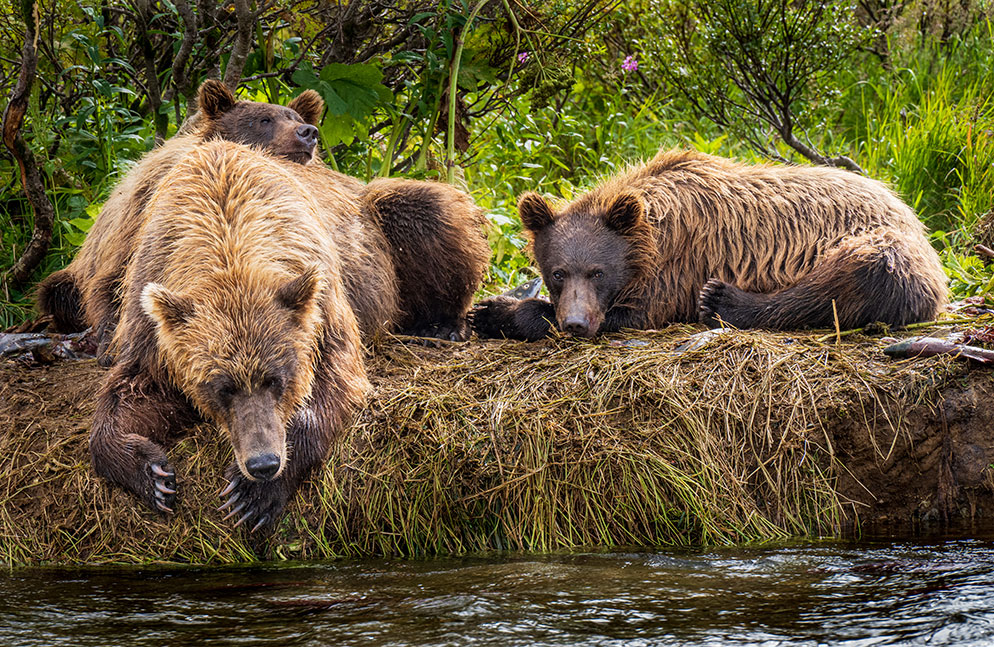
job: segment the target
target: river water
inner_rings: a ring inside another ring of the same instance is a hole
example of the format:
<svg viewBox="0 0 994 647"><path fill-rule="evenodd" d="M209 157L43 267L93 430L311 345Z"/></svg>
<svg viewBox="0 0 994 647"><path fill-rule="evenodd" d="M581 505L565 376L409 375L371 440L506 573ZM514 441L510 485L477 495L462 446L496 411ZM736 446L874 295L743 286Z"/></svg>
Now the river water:
<svg viewBox="0 0 994 647"><path fill-rule="evenodd" d="M365 560L226 568L181 567L155 568L18 569L0 574L0 646L264 645L501 645L724 645L745 646L994 645L994 535L974 539L816 544L658 552L583 552L548 555L509 555L421 560Z"/></svg>

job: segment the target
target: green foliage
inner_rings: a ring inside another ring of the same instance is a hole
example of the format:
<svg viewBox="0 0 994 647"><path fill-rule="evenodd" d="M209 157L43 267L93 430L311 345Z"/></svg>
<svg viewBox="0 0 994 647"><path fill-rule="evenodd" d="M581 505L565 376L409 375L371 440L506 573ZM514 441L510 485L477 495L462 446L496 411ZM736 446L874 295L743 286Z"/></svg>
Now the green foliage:
<svg viewBox="0 0 994 647"><path fill-rule="evenodd" d="M943 264L950 279L950 290L960 298L990 295L994 287L994 267L987 266L977 257L954 252L947 248L942 255Z"/></svg>
<svg viewBox="0 0 994 647"><path fill-rule="evenodd" d="M500 292L536 275L516 211L516 195L529 190L567 201L630 163L650 158L661 147L686 146L747 161L795 155L783 142L789 130L819 151L840 151L858 162L870 176L889 182L934 231L956 297L989 293L992 272L970 254L977 217L994 209L994 27L981 11L952 30L937 30L910 9L884 33L874 24L861 24L849 1L636 0L609 8L608 2L492 3L467 25L475 1L400 2L381 33L361 43L370 52L363 60L325 58L323 51L339 46L336 40L312 42L326 32L308 16L257 24L239 93L245 98L283 102L308 87L320 92L328 107L320 130L327 161L361 179L392 174L434 179L444 176L449 77L458 32L465 36L456 85L455 118L456 161L468 189L488 214L494 256L484 293ZM153 144L156 132L173 132L186 115L186 94L165 92L155 115L149 100L133 25L100 5L56 2L61 19L43 18L46 47L23 133L39 161L56 213L55 240L38 277L65 265L79 247L114 182ZM0 268L10 267L32 232L32 213L21 192L16 166L0 149ZM0 89L6 93L16 75L21 26L0 14ZM153 3L160 10L149 34L178 51L183 25L175 5ZM0 328L29 316L29 293L8 292L0 301ZM164 89L173 79L168 55L156 80ZM638 59L638 71L620 67L626 56ZM856 51L871 38L877 55ZM193 53L210 52L206 36Z"/></svg>
<svg viewBox="0 0 994 647"><path fill-rule="evenodd" d="M793 128L810 124L810 111L818 105L810 100L826 96L831 73L846 63L871 34L855 22L855 2L817 0L672 0L662 4L658 56L669 64L659 66L659 71L693 111L734 133L761 151L772 150L770 129L793 146L790 140Z"/></svg>
<svg viewBox="0 0 994 647"><path fill-rule="evenodd" d="M914 207L930 228L958 232L949 244L965 244L978 216L992 209L994 192L994 104L990 103L994 82L989 73L994 60L988 21L940 47L935 43L915 51L913 56L900 61L903 65L892 70L872 69L860 79L861 70L846 72L839 81L849 87L843 96L839 124L826 123L823 132L835 132L837 138L853 142L850 149L879 177L892 181L899 194Z"/></svg>
<svg viewBox="0 0 994 647"><path fill-rule="evenodd" d="M302 88L315 90L325 100L327 112L320 129L323 145L329 150L340 143L351 144L357 136L364 137L368 135L370 119L378 107L389 105L393 99L393 93L382 84L383 74L379 68L371 64L351 64L330 63L322 68L317 75L309 65L293 73L293 81Z"/></svg>

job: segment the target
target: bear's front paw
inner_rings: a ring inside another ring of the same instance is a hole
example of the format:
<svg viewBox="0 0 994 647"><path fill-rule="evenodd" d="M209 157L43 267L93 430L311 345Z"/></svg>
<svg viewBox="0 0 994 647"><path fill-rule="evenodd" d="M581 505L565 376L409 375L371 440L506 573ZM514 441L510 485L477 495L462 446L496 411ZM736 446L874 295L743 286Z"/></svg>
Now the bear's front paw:
<svg viewBox="0 0 994 647"><path fill-rule="evenodd" d="M699 306L699 320L713 328L728 325L741 329L757 327L757 314L761 311L763 304L763 296L743 291L729 284L717 279L711 279L703 287L699 294L698 302Z"/></svg>
<svg viewBox="0 0 994 647"><path fill-rule="evenodd" d="M514 311L520 301L511 297L501 295L487 298L475 304L467 315L471 328L482 338L494 338L513 337Z"/></svg>
<svg viewBox="0 0 994 647"><path fill-rule="evenodd" d="M247 522L251 525L250 534L262 529L269 529L280 519L288 499L285 482L280 479L263 482L250 480L240 473L234 464L228 470L229 483L219 494L220 498L228 497L218 509L219 512L228 511L222 520L227 520L238 516L233 527L237 527Z"/></svg>
<svg viewBox="0 0 994 647"><path fill-rule="evenodd" d="M174 510L177 491L175 472L166 462L151 462L148 466L149 475L152 486L151 491L151 500L157 510L171 514Z"/></svg>

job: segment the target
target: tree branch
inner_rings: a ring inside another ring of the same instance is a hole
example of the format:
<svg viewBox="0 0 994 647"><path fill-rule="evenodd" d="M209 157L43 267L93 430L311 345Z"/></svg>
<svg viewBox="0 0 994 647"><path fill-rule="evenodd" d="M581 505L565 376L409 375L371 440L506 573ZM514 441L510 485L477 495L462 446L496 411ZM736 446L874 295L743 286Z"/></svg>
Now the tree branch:
<svg viewBox="0 0 994 647"><path fill-rule="evenodd" d="M233 93L241 82L242 72L251 49L253 28L255 16L250 7L249 0L234 0L234 4L237 23L237 28L234 42L225 71L223 81Z"/></svg>
<svg viewBox="0 0 994 647"><path fill-rule="evenodd" d="M34 213L34 225L32 237L8 274L10 284L18 288L28 281L47 253L52 237L54 221L54 209L45 192L38 166L21 133L24 116L28 107L31 89L37 66L37 29L38 11L37 0L21 0L20 4L26 29L19 77L3 115L2 134L4 143L18 163L25 192Z"/></svg>

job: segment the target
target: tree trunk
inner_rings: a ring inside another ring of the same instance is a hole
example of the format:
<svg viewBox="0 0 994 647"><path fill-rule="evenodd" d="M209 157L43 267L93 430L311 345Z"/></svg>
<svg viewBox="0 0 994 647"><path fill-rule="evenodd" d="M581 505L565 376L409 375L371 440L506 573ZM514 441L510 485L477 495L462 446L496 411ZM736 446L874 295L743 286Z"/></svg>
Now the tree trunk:
<svg viewBox="0 0 994 647"><path fill-rule="evenodd" d="M10 286L19 287L26 283L45 257L52 239L54 220L54 209L45 192L37 164L21 133L21 128L28 105L37 65L37 27L38 9L37 0L21 0L20 4L25 26L25 40L22 52L22 59L19 77L3 115L2 128L3 141L18 164L25 193L34 213L34 225L31 239L5 278Z"/></svg>

